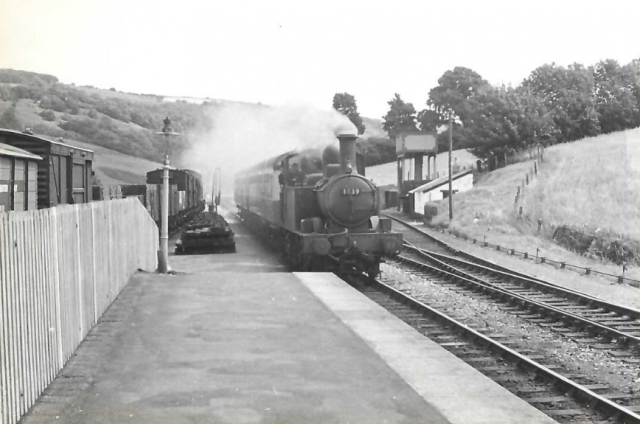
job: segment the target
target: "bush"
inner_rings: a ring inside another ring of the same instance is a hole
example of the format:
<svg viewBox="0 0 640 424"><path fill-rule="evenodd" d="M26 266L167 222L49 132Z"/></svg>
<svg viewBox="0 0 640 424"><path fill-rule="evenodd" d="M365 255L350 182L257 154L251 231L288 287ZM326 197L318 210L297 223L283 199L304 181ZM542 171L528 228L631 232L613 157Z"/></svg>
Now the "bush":
<svg viewBox="0 0 640 424"><path fill-rule="evenodd" d="M5 128L20 131L24 129L22 123L16 115L15 110L16 106L14 104L6 110L0 117L0 128Z"/></svg>
<svg viewBox="0 0 640 424"><path fill-rule="evenodd" d="M55 111L60 112L65 112L67 111L67 107L64 101L58 97L57 96L53 96L49 99L50 103L50 108Z"/></svg>
<svg viewBox="0 0 640 424"><path fill-rule="evenodd" d="M61 137L64 135L64 131L57 127L40 123L33 126L32 131L36 134L41 134L50 136L55 137Z"/></svg>
<svg viewBox="0 0 640 424"><path fill-rule="evenodd" d="M54 121L56 120L56 116L54 112L51 110L43 110L39 115L46 121Z"/></svg>

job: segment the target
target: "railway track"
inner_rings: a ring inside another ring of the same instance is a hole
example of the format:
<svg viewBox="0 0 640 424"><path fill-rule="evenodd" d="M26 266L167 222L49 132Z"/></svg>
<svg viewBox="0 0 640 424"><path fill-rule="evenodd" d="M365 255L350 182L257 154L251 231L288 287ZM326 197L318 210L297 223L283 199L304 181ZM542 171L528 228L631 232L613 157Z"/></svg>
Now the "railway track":
<svg viewBox="0 0 640 424"><path fill-rule="evenodd" d="M454 283L473 291L480 291L489 295L496 301L503 302L507 299L512 305L511 313L553 330L579 343L587 344L596 349L608 349L612 355L619 357L640 356L640 311L601 300L576 291L564 288L542 280L529 277L466 254L464 259L419 247L410 242L405 242L405 252L410 254L401 255L397 260L417 271L419 275L428 277L444 284ZM441 250L457 251L437 240L427 233L394 217L395 220L426 239L429 247L435 245ZM635 358L626 360L630 362L640 362ZM416 237L407 237L416 243ZM470 257L479 261L469 261Z"/></svg>
<svg viewBox="0 0 640 424"><path fill-rule="evenodd" d="M498 383L551 417L561 422L583 423L590 422L611 422L640 424L640 396L618 393L607 386L591 381L588 376L570 372L546 357L530 350L513 347L517 342L507 339L505 335L494 333L485 333L439 311L440 304L429 304L429 299L418 300L380 280L355 279L350 282L354 287L426 336Z"/></svg>

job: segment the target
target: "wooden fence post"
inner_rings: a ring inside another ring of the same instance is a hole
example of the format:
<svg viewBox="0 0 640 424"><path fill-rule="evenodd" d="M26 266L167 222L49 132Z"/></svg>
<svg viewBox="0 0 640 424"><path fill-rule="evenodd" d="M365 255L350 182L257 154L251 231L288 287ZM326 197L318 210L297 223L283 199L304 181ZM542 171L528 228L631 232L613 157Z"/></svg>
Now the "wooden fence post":
<svg viewBox="0 0 640 424"><path fill-rule="evenodd" d="M79 324L78 331L79 329L80 340L82 340L84 327L83 328L84 320L84 304L82 285L82 257L80 237L80 220L79 205L75 203L74 208L74 212L76 232L77 252L77 256L78 288Z"/></svg>

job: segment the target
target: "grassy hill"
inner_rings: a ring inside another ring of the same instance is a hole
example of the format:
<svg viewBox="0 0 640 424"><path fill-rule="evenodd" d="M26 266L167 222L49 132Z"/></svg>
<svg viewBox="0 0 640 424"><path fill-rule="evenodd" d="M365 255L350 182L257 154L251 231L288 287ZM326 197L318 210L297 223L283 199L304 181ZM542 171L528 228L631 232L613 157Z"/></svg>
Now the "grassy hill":
<svg viewBox="0 0 640 424"><path fill-rule="evenodd" d="M136 184L145 184L147 172L160 168L162 164L126 154L107 148L71 139L64 139L70 145L94 151L93 169L96 175L94 185L110 186ZM44 135L43 138L54 139L56 138Z"/></svg>
<svg viewBox="0 0 640 424"><path fill-rule="evenodd" d="M433 223L481 240L485 237L490 243L515 248L522 251L541 250L541 255L583 266L593 266L593 262L586 259L590 254L579 255L568 251L553 240L558 228L565 226L577 232L602 239L606 243L614 241L635 252L637 262L637 247L640 242L640 211L637 206L640 195L640 128L553 146L546 149L536 177L532 178L518 204L514 205L516 190L535 167L533 161L517 163L482 176L472 190L454 195L454 221L448 221L448 205L447 201L435 202L439 212ZM608 270L620 274L620 266L599 262ZM524 210L521 218L517 212L520 205ZM539 230L538 219L543 224Z"/></svg>
<svg viewBox="0 0 640 424"><path fill-rule="evenodd" d="M160 168L163 164L137 157L124 154L107 148L73 140L68 140L69 144L94 151L95 154L94 159L93 168L101 185L106 186L137 184L145 184L147 172Z"/></svg>

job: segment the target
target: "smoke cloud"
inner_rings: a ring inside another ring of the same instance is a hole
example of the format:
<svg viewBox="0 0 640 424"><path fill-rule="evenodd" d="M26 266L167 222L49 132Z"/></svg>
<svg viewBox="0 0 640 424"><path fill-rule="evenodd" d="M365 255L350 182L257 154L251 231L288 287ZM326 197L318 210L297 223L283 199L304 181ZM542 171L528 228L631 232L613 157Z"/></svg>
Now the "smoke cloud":
<svg viewBox="0 0 640 424"><path fill-rule="evenodd" d="M216 110L212 116L214 131L191 138L196 140L191 149L184 153L179 161L184 167L202 172L206 194L211 194L211 184L214 170L219 167L222 173L223 195L230 195L233 185L233 178L237 172L270 158L294 149L321 147L337 142L336 135L343 133L357 134L357 130L347 117L334 110L320 110L307 105L288 105L277 107L242 104L232 104Z"/></svg>

